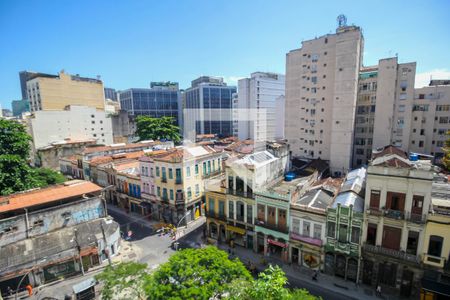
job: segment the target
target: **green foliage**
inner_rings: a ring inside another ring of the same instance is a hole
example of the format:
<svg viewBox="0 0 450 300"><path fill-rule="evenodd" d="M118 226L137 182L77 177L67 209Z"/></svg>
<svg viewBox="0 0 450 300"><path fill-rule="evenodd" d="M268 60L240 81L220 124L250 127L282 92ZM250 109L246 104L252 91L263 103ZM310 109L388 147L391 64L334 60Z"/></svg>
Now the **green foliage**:
<svg viewBox="0 0 450 300"><path fill-rule="evenodd" d="M26 132L24 126L16 121L0 119L0 195L7 195L16 192L38 187L44 187L53 184L61 183L65 181L65 177L59 173L49 169L40 168L36 169L31 168L28 163L31 138Z"/></svg>
<svg viewBox="0 0 450 300"><path fill-rule="evenodd" d="M95 276L95 279L103 283L102 295L101 296L103 300L120 299L146 299L143 289L143 284L147 276L146 271L147 265L133 262L126 262L128 263L123 263L113 266L107 266L102 273Z"/></svg>
<svg viewBox="0 0 450 300"><path fill-rule="evenodd" d="M450 131L447 131L447 134L448 138L445 143L445 147L443 148L444 152L443 163L447 171L450 171Z"/></svg>
<svg viewBox="0 0 450 300"><path fill-rule="evenodd" d="M232 284L228 294L228 299L233 300L257 300L261 299L274 300L316 300L321 299L312 295L307 291L303 289L297 289L291 290L285 287L288 283L285 274L281 268L277 266L269 266L266 270L258 275L258 279L247 282L237 281Z"/></svg>
<svg viewBox="0 0 450 300"><path fill-rule="evenodd" d="M156 140L165 139L170 140L176 143L180 142L181 138L179 132L179 127L174 124L174 118L170 117L153 118L148 116L138 116L136 120L136 124L137 128L136 133L141 141L144 140Z"/></svg>
<svg viewBox="0 0 450 300"><path fill-rule="evenodd" d="M238 259L230 260L226 252L220 250L215 247L210 246L202 249L186 249L178 252L171 257L168 262L160 266L147 280L145 285L145 289L148 299L208 299L223 294L234 280L241 279L245 281L251 280L251 275L241 262Z"/></svg>
<svg viewBox="0 0 450 300"><path fill-rule="evenodd" d="M37 169L32 169L32 171L33 177L35 181L34 185L37 187L44 187L50 185L58 184L62 183L66 181L66 177L60 173L48 168L35 168Z"/></svg>

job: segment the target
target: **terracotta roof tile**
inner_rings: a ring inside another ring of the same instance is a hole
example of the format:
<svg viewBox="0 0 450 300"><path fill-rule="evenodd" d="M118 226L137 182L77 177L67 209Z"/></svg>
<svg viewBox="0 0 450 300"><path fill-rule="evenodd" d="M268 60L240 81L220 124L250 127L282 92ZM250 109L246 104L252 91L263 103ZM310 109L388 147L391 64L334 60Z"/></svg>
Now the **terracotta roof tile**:
<svg viewBox="0 0 450 300"><path fill-rule="evenodd" d="M9 211L16 210L56 201L72 197L81 196L84 194L98 192L102 190L100 186L88 181L76 180L70 181L63 184L51 186L46 188L13 194L8 196L0 197L0 213Z"/></svg>
<svg viewBox="0 0 450 300"><path fill-rule="evenodd" d="M399 148L392 145L387 145L389 146L385 146L381 151L373 152L372 156L372 160L373 159L384 156L389 155L395 154L401 157L408 159L408 157L407 153Z"/></svg>
<svg viewBox="0 0 450 300"><path fill-rule="evenodd" d="M138 148L148 146L158 145L161 143L158 141L153 141L155 142L140 143L136 143L128 144L120 146L106 146L92 147L88 147L83 150L82 154L86 154L98 152L102 152L110 150L114 150L129 149Z"/></svg>

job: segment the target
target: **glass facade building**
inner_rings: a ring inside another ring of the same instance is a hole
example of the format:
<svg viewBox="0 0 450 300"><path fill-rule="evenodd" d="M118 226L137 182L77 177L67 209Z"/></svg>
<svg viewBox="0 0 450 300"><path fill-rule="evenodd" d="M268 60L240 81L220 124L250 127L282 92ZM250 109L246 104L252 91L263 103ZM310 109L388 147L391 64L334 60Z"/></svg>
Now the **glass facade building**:
<svg viewBox="0 0 450 300"><path fill-rule="evenodd" d="M197 111L187 112L187 116L191 118L195 118L195 130L197 134L216 134L223 137L232 136L232 96L237 90L235 86L226 86L220 77L220 82L217 82L218 78L213 78L209 81L209 77L202 77L193 81L193 86L185 91L185 108L190 109L197 109ZM198 79L202 79L200 83Z"/></svg>
<svg viewBox="0 0 450 300"><path fill-rule="evenodd" d="M156 88L151 89L139 88L133 88L120 92L120 99L121 109L126 110L131 115L137 116L142 115L153 117L172 117L176 120L176 125L181 125L180 123L179 108L181 108L181 98L179 90Z"/></svg>

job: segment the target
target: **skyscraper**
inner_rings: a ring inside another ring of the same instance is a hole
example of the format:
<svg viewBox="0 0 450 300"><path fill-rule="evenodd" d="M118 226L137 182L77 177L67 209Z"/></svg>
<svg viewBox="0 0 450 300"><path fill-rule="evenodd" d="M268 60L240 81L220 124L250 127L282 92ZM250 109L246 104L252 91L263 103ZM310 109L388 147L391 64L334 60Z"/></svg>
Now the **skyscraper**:
<svg viewBox="0 0 450 300"><path fill-rule="evenodd" d="M302 47L289 52L286 57L286 83L285 136L289 143L293 156L310 159L319 158L329 161L332 175L344 174L351 167L353 147L353 133L359 71L362 63L363 43L363 36L360 28L356 26L347 26L341 18L335 34L328 34L315 39L302 42Z"/></svg>

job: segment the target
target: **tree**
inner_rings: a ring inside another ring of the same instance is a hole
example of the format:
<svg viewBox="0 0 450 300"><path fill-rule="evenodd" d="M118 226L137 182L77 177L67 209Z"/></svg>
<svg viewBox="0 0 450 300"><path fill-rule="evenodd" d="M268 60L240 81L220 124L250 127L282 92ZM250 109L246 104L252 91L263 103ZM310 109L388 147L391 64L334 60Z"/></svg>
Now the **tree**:
<svg viewBox="0 0 450 300"><path fill-rule="evenodd" d="M35 180L34 185L37 187L44 187L50 185L58 184L62 183L66 181L66 177L60 173L48 168L35 168L37 169L32 169L32 173L33 177Z"/></svg>
<svg viewBox="0 0 450 300"><path fill-rule="evenodd" d="M450 172L450 130L448 130L446 136L447 134L448 138L445 143L445 147L443 149L444 151L443 164L448 172L449 170Z"/></svg>
<svg viewBox="0 0 450 300"><path fill-rule="evenodd" d="M31 172L28 162L30 147L31 137L27 134L23 125L15 121L0 119L0 195L7 195L19 191L25 190L33 187Z"/></svg>
<svg viewBox="0 0 450 300"><path fill-rule="evenodd" d="M179 127L174 124L174 118L168 117L155 118L147 116L138 116L136 120L136 124L137 128L136 132L139 137L139 140L156 140L165 139L170 140L176 143L180 142L181 138L179 132Z"/></svg>
<svg viewBox="0 0 450 300"><path fill-rule="evenodd" d="M146 294L149 299L210 299L218 296L224 293L232 282L238 279L247 280L251 280L251 275L239 259L229 260L227 253L212 246L200 249L188 249L182 250L173 255L168 262L160 266L147 280L145 287Z"/></svg>
<svg viewBox="0 0 450 300"><path fill-rule="evenodd" d="M321 299L312 295L307 291L303 289L297 289L291 290L285 287L288 283L288 282L284 272L279 266L269 266L265 271L259 274L257 280L247 282L239 281L234 282L228 292L228 299L233 300L257 300L261 299L276 300L316 300Z"/></svg>
<svg viewBox="0 0 450 300"><path fill-rule="evenodd" d="M61 183L65 181L65 177L59 173L49 169L40 168L34 169L30 167L28 163L29 159L30 144L32 140L30 135L27 134L23 125L15 121L0 119L0 195L5 195L37 187L44 187L53 184Z"/></svg>
<svg viewBox="0 0 450 300"><path fill-rule="evenodd" d="M95 276L95 279L103 283L101 298L105 300L118 299L146 299L143 288L146 276L147 276L146 271L147 265L133 262L126 262L128 263L123 263L113 266L107 266L102 273Z"/></svg>

